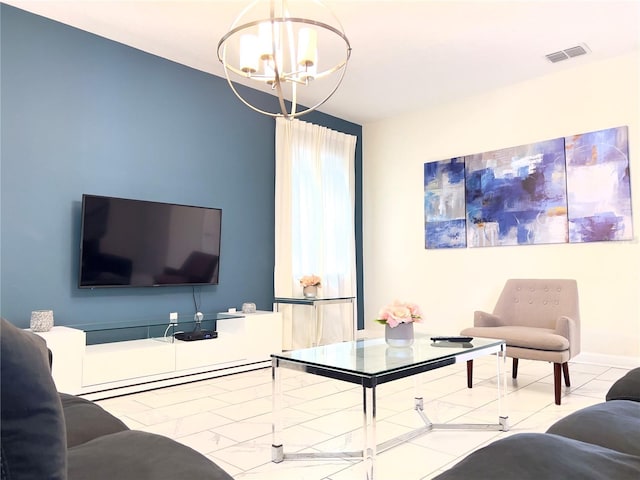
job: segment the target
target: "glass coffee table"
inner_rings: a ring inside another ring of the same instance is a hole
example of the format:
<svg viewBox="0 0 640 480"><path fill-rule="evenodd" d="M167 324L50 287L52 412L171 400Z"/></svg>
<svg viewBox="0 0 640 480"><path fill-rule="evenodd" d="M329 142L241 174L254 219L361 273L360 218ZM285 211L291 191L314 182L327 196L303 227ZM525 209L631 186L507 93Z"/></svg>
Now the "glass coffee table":
<svg viewBox="0 0 640 480"><path fill-rule="evenodd" d="M285 352L272 355L273 414L272 435L272 461L277 463L290 459L349 458L360 458L364 459L365 479L373 480L376 454L424 434L434 429L455 429L508 430L508 418L503 411L503 397L506 393L506 379L504 366L506 345L504 340L477 338L468 343L432 342L429 335L417 334L412 348L389 348L383 338L359 340ZM498 417L496 424L456 424L452 423L436 424L430 421L423 409L423 399L419 391L419 382L416 382L414 409L423 421L424 426L379 444L376 439L376 387L382 384L491 354L496 354ZM282 425L282 402L281 367L361 385L363 394L363 424L364 442L362 450L349 452L285 453L281 439Z"/></svg>

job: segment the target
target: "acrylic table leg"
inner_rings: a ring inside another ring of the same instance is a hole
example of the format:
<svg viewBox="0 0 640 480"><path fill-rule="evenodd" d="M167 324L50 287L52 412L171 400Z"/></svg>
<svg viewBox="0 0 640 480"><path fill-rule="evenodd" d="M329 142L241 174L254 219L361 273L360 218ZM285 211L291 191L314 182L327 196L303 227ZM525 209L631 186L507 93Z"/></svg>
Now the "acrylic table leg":
<svg viewBox="0 0 640 480"><path fill-rule="evenodd" d="M499 424L502 426L502 431L508 431L508 418L506 405L507 393L506 361L507 359L505 349L496 354L497 368L498 403Z"/></svg>
<svg viewBox="0 0 640 480"><path fill-rule="evenodd" d="M363 387L363 428L364 434L363 457L363 462L365 470L365 478L368 480L374 480L375 461L377 444L376 431L376 389L375 385L371 388Z"/></svg>
<svg viewBox="0 0 640 480"><path fill-rule="evenodd" d="M312 341L311 346L314 347L319 345L318 332L319 332L318 321L318 306L314 301L312 306L313 310L312 329Z"/></svg>
<svg viewBox="0 0 640 480"><path fill-rule="evenodd" d="M352 298L351 301L351 311L352 315L351 332L351 339L352 341L356 341L357 333L357 318L356 307L357 305L354 298Z"/></svg>
<svg viewBox="0 0 640 480"><path fill-rule="evenodd" d="M282 399L281 374L277 358L272 358L272 437L272 461L275 463L281 463L284 459L284 452L281 438L282 426Z"/></svg>
<svg viewBox="0 0 640 480"><path fill-rule="evenodd" d="M422 384L423 384L422 380L423 376L421 374L417 374L413 376L413 380L414 398L422 398Z"/></svg>
<svg viewBox="0 0 640 480"><path fill-rule="evenodd" d="M426 425L431 425L432 423L426 415L424 411L424 400L422 394L422 375L419 374L414 376L414 409Z"/></svg>

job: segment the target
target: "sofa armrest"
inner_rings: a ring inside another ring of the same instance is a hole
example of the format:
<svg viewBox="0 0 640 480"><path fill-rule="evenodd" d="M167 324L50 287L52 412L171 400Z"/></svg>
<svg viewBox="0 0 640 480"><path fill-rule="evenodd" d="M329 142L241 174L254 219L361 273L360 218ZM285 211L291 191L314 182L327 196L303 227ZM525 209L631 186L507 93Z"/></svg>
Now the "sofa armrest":
<svg viewBox="0 0 640 480"><path fill-rule="evenodd" d="M573 319L567 316L560 316L556 321L555 333L566 338L569 342L570 354L572 358L580 352L580 336L577 322Z"/></svg>
<svg viewBox="0 0 640 480"><path fill-rule="evenodd" d="M624 400L613 400L580 409L559 420L548 429L547 433L553 434L603 447L640 458L640 403Z"/></svg>
<svg viewBox="0 0 640 480"><path fill-rule="evenodd" d="M474 327L495 327L500 326L504 324L500 317L483 311L474 311Z"/></svg>
<svg viewBox="0 0 640 480"><path fill-rule="evenodd" d="M128 430L128 427L119 419L94 402L72 395L63 393L59 393L63 409L67 436L67 447L69 448L86 443L97 438L117 432Z"/></svg>

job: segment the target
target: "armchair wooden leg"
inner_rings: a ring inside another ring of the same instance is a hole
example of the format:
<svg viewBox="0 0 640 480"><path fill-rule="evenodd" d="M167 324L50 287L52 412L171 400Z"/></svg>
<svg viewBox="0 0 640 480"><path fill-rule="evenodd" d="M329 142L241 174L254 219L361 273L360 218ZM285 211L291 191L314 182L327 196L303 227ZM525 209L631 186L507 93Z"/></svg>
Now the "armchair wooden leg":
<svg viewBox="0 0 640 480"><path fill-rule="evenodd" d="M517 378L518 368L518 358L513 358L512 374L512 378L515 379Z"/></svg>
<svg viewBox="0 0 640 480"><path fill-rule="evenodd" d="M554 363L554 384L555 404L560 406L561 402L561 374L562 364L558 363Z"/></svg>
<svg viewBox="0 0 640 480"><path fill-rule="evenodd" d="M570 380L568 366L568 362L566 362L562 364L563 373L565 382L566 387L570 387Z"/></svg>
<svg viewBox="0 0 640 480"><path fill-rule="evenodd" d="M467 386L468 388L472 388L473 367L473 360L468 360L467 363Z"/></svg>

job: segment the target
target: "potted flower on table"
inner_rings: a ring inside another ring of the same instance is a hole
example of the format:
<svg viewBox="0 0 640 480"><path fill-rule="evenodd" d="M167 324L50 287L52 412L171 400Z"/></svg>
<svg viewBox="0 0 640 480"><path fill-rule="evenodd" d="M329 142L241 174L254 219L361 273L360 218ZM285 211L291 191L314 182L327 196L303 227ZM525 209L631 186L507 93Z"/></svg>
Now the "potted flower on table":
<svg viewBox="0 0 640 480"><path fill-rule="evenodd" d="M303 295L307 298L315 298L317 295L317 290L321 285L321 278L316 275L307 275L300 278L300 284L303 288Z"/></svg>
<svg viewBox="0 0 640 480"><path fill-rule="evenodd" d="M380 310L375 321L385 325L385 339L388 345L392 347L403 347L412 346L414 339L414 330L413 326L414 322L420 322L422 318L420 308L414 303L403 302L396 300L391 304L387 305Z"/></svg>

